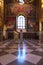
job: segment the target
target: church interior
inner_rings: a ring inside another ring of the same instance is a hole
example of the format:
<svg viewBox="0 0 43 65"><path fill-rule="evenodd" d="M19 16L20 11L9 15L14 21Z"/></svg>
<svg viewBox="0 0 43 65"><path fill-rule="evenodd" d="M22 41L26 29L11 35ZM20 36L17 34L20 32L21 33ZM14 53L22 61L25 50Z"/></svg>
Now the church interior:
<svg viewBox="0 0 43 65"><path fill-rule="evenodd" d="M43 65L43 0L0 0L0 65Z"/></svg>

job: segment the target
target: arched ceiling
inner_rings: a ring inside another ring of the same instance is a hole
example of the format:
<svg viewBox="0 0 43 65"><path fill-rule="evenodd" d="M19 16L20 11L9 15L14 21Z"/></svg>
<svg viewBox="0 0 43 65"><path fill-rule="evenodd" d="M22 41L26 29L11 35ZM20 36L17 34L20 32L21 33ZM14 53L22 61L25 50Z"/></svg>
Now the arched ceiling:
<svg viewBox="0 0 43 65"><path fill-rule="evenodd" d="M35 12L36 4L38 4L38 0L23 0L26 2L22 5L19 4L19 0L5 0L5 3L8 4L8 8L7 6L8 10L7 8L8 11L6 11L12 14L10 15L15 15L15 16L19 13L25 13L27 16L31 14L33 15ZM11 14L6 13L9 15Z"/></svg>
<svg viewBox="0 0 43 65"><path fill-rule="evenodd" d="M6 4L13 3L19 3L19 0L4 0ZM26 4L27 3L30 4L28 3L36 4L36 1L39 1L37 0L24 0Z"/></svg>

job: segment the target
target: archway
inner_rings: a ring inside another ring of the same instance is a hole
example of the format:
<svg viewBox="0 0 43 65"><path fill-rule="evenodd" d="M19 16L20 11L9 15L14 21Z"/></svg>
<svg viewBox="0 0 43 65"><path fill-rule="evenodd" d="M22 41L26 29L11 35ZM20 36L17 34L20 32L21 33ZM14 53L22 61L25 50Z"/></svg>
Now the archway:
<svg viewBox="0 0 43 65"><path fill-rule="evenodd" d="M22 28L22 30L26 30L26 17L22 15L18 15L20 16L17 16L16 21L16 29L20 31Z"/></svg>

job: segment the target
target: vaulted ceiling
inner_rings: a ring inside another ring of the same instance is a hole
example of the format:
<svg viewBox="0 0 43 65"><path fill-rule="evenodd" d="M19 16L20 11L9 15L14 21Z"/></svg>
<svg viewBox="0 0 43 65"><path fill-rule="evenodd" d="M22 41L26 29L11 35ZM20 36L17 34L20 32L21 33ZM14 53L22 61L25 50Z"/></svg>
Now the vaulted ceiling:
<svg viewBox="0 0 43 65"><path fill-rule="evenodd" d="M33 4L34 5L38 4L39 0L24 0L25 2L25 3L29 4ZM18 3L20 1L18 0L4 0L6 4L13 3Z"/></svg>

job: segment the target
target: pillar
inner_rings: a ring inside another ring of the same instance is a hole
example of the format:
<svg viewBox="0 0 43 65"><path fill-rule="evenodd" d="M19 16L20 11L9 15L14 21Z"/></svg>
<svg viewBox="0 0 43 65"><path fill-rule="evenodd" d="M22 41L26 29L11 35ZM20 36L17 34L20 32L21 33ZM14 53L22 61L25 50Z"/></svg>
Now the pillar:
<svg viewBox="0 0 43 65"><path fill-rule="evenodd" d="M3 30L4 18L4 0L0 0L0 41L4 40L3 39Z"/></svg>
<svg viewBox="0 0 43 65"><path fill-rule="evenodd" d="M40 20L39 25L39 42L41 45L42 35L42 22Z"/></svg>

